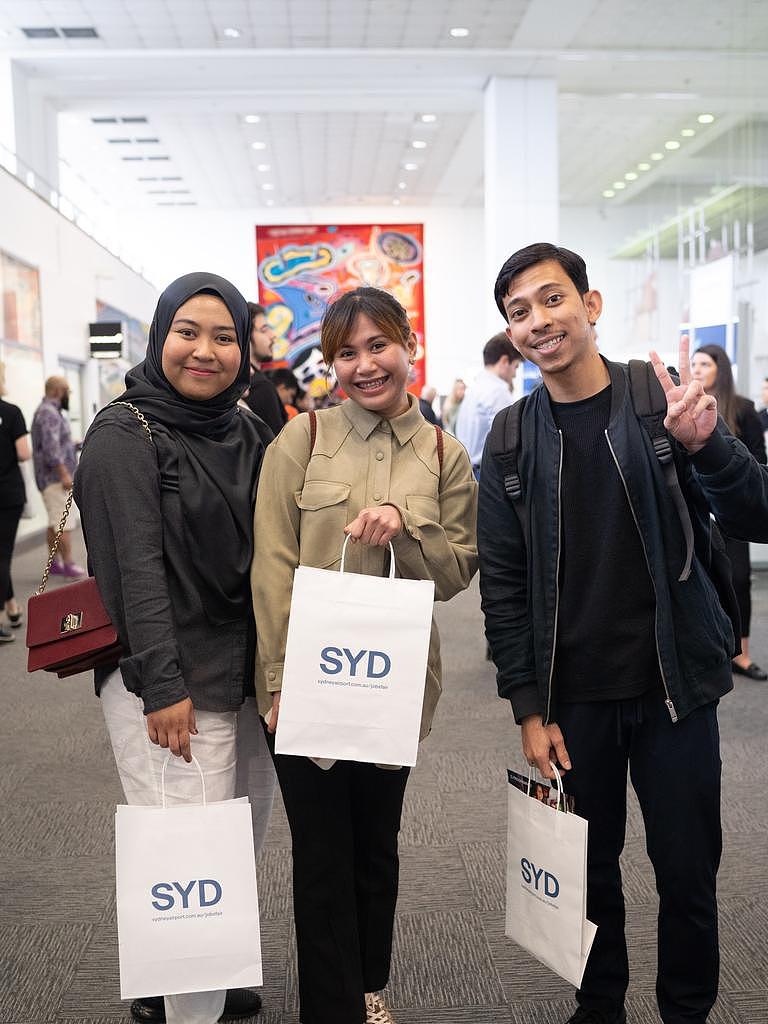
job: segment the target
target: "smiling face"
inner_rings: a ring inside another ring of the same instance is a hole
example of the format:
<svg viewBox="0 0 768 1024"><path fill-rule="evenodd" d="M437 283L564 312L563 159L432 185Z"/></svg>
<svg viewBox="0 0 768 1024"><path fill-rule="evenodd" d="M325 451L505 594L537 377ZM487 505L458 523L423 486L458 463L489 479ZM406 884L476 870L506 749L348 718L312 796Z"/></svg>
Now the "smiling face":
<svg viewBox="0 0 768 1024"><path fill-rule="evenodd" d="M334 357L333 366L340 385L348 396L359 405L385 418L390 419L405 412L408 408L406 392L410 363L416 352L416 338L412 335L406 345L389 337L364 313L360 313L355 320L350 335L338 349Z"/></svg>
<svg viewBox="0 0 768 1024"><path fill-rule="evenodd" d="M198 401L214 398L232 384L238 376L241 358L234 322L224 302L215 295L200 294L192 297L177 310L162 349L162 370L169 384L183 397Z"/></svg>
<svg viewBox="0 0 768 1024"><path fill-rule="evenodd" d="M710 393L715 389L718 369L717 364L713 358L707 354L702 352L695 352L691 360L691 375L693 379L699 381L706 392Z"/></svg>
<svg viewBox="0 0 768 1024"><path fill-rule="evenodd" d="M526 269L513 278L503 301L508 321L507 335L522 356L539 367L544 378L577 370L581 362L593 360L597 352L593 326L602 311L602 299L599 292L591 290L581 296L565 270L556 260L545 260Z"/></svg>

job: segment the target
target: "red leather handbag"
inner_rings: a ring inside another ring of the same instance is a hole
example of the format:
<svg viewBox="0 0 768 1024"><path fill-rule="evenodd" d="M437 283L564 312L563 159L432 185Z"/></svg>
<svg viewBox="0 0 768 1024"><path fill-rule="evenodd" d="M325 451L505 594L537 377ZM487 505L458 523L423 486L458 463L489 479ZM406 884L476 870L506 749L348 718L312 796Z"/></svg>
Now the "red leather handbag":
<svg viewBox="0 0 768 1024"><path fill-rule="evenodd" d="M28 672L43 670L55 673L62 678L109 664L116 664L122 652L117 633L103 604L96 581L93 577L71 583L50 592L45 593L50 571L73 500L71 489L38 591L28 600L27 621ZM126 402L114 403L128 406L137 417L152 443L151 431L145 418L136 407Z"/></svg>

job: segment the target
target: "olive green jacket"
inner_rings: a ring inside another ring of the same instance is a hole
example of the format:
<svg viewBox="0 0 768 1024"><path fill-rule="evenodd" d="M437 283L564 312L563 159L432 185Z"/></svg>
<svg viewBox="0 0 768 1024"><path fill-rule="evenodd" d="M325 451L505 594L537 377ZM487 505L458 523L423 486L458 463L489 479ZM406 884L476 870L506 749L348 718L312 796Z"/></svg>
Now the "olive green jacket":
<svg viewBox="0 0 768 1024"><path fill-rule="evenodd" d="M260 713L264 715L271 706L273 693L281 688L294 570L299 564L318 568L338 568L346 526L365 508L388 503L398 508L405 528L393 542L398 577L434 580L436 600L446 601L467 587L477 568L476 527L477 487L465 448L452 436L444 434L443 464L440 470L435 427L424 420L415 400L409 395L409 410L393 420L383 419L349 400L337 407L317 412L316 444L311 452L309 415L294 417L267 449L262 466L255 512L255 546L251 577L260 664L255 683ZM439 635L433 620L420 737L427 735L441 690ZM383 576L388 549L359 544L348 546L344 569L357 573Z"/></svg>

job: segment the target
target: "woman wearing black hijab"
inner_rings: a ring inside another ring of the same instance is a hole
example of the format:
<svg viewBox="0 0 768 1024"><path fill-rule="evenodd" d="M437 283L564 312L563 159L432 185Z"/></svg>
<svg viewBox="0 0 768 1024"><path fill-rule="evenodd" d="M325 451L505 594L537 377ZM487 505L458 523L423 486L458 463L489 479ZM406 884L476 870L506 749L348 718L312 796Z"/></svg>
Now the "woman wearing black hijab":
<svg viewBox="0 0 768 1024"><path fill-rule="evenodd" d="M126 392L98 414L87 434L74 485L93 574L122 645L119 663L96 671L96 682L127 803L160 804L160 769L168 750L190 762L193 751L204 773L208 800L217 801L247 794L251 799L257 853L263 841L271 809L274 775L253 699L254 630L249 583L255 491L263 452L270 435L264 424L237 404L249 381L249 315L245 300L229 282L212 274L196 273L175 280L161 295L150 329L146 359L126 375ZM138 1000L130 1008L135 1019L183 1024L215 1024L226 1007L228 1019L255 1014L261 1002L255 993L236 990L185 994ZM171 803L199 802L199 778L196 772L170 771L165 790Z"/></svg>

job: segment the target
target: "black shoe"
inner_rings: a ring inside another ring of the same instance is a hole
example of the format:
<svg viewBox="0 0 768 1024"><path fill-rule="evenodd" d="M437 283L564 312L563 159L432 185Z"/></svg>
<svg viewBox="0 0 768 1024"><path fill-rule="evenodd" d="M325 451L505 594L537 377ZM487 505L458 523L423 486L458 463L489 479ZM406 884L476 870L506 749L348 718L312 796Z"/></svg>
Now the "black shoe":
<svg viewBox="0 0 768 1024"><path fill-rule="evenodd" d="M226 997L224 1009L220 1021L230 1021L255 1016L261 1011L262 1001L260 995L248 989L241 989L228 990ZM138 998L131 1003L130 1012L133 1019L146 1024L165 1024L166 1019L164 1003L164 996Z"/></svg>
<svg viewBox="0 0 768 1024"><path fill-rule="evenodd" d="M7 643L14 642L15 638L11 632L7 630L0 626L0 643Z"/></svg>
<svg viewBox="0 0 768 1024"><path fill-rule="evenodd" d="M22 624L22 613L20 610L18 613L12 614L8 612L6 614L10 625L12 629L19 628Z"/></svg>
<svg viewBox="0 0 768 1024"><path fill-rule="evenodd" d="M626 1013L623 1007L617 1011L608 1011L579 1007L571 1018L565 1024L626 1024Z"/></svg>
<svg viewBox="0 0 768 1024"><path fill-rule="evenodd" d="M768 680L768 674L752 661L746 668L734 661L732 663L732 670L733 674L741 675L757 681L764 681Z"/></svg>

